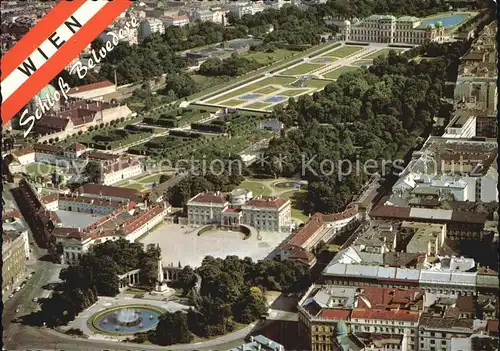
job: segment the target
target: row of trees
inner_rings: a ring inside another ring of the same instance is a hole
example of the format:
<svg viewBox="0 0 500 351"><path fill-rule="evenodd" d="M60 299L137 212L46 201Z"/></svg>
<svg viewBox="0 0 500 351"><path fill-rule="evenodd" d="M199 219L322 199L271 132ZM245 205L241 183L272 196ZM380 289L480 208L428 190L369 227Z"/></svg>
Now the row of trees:
<svg viewBox="0 0 500 351"><path fill-rule="evenodd" d="M93 246L89 253L83 255L77 264L61 270L60 277L62 282L51 297L40 301L41 310L28 318L39 324L44 323L50 327L63 325L72 320L81 312L96 302L98 296L116 296L119 292L118 275L134 269L141 269L140 278L141 285L151 287L156 283L156 279L158 260L161 254L159 250L154 244L150 245L144 250L142 244L132 243L123 239L115 241L110 241Z"/></svg>
<svg viewBox="0 0 500 351"><path fill-rule="evenodd" d="M235 256L229 256L224 259L207 256L203 261L200 267L194 270L188 266L184 267L177 282L177 287L182 289L185 295L190 297L193 307L188 313L178 312L174 314L168 313L163 315L155 331L149 333L148 337L152 341L161 345L167 345L190 342L193 338L193 334L202 337L211 337L224 334L234 330L235 322L247 324L255 320L267 312L267 305L264 294L266 290L293 291L306 285L308 280L307 268L290 262L281 262L269 260L254 262L249 257L241 259ZM196 282L196 273L202 278L200 293L196 294L193 289Z"/></svg>
<svg viewBox="0 0 500 351"><path fill-rule="evenodd" d="M288 106L275 109L273 115L289 127L299 126L284 137L272 139L265 156L272 162L263 164L258 171L269 176L290 176L299 174L309 182L305 204L307 212L340 212L361 189L371 172L390 171L394 161L403 157L416 143L419 137L427 135L440 108L446 79L453 71L450 67L456 66L459 58L467 49L468 43L458 42L452 44L434 45L427 47L437 55L432 61L424 60L417 62L391 51L387 57L377 57L368 70L362 69L342 75L337 81L326 86L323 91L289 100ZM355 168L357 163L363 165L371 161L371 169Z"/></svg>

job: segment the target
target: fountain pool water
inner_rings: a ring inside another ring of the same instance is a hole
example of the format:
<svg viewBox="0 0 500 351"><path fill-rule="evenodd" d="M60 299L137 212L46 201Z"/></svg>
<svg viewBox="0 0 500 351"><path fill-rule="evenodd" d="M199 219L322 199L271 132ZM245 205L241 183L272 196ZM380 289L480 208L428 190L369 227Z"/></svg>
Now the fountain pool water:
<svg viewBox="0 0 500 351"><path fill-rule="evenodd" d="M140 323L140 318L139 313L134 310L136 309L129 308L125 308L127 309L122 309L117 312L116 319L117 323L121 326L126 326L135 325Z"/></svg>
<svg viewBox="0 0 500 351"><path fill-rule="evenodd" d="M156 326L159 318L163 312L159 309L151 307L151 308L144 306L128 306L116 309L114 308L100 313L93 317L92 322L93 327L100 331L109 334L132 334L148 330Z"/></svg>

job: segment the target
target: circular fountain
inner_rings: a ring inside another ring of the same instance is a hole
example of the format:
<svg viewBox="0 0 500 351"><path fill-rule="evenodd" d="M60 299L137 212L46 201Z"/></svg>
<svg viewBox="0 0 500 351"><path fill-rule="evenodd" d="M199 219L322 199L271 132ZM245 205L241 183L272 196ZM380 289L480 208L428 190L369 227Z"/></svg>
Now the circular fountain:
<svg viewBox="0 0 500 351"><path fill-rule="evenodd" d="M128 327L137 325L141 323L141 317L140 315L135 309L131 308L126 308L118 311L116 315L116 321L118 325L122 326L126 326Z"/></svg>
<svg viewBox="0 0 500 351"><path fill-rule="evenodd" d="M117 335L132 334L145 331L155 327L159 321L159 317L166 311L154 306L146 306L139 305L135 306L124 306L107 309L98 313L92 317L89 321L92 327L98 331L107 334Z"/></svg>

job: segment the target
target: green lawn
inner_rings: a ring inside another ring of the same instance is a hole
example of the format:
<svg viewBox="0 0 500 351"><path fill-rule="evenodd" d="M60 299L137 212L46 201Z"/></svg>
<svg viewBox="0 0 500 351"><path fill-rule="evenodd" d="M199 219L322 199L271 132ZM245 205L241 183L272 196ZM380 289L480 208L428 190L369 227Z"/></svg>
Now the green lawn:
<svg viewBox="0 0 500 351"><path fill-rule="evenodd" d="M122 188L134 189L140 191L144 191L149 189L145 186L141 184L135 183L129 183L131 184L127 184L121 187L124 187Z"/></svg>
<svg viewBox="0 0 500 351"><path fill-rule="evenodd" d="M33 176L47 176L51 174L55 171L59 173L62 169L58 167L41 163L33 163L26 166L26 169L27 173Z"/></svg>
<svg viewBox="0 0 500 351"><path fill-rule="evenodd" d="M383 56L387 56L391 50L393 50L397 53L399 54L400 53L404 50L403 49L391 48L386 48L388 49L383 49L375 52L367 56L362 57L363 60L368 59L373 59L378 57L382 55Z"/></svg>
<svg viewBox="0 0 500 351"><path fill-rule="evenodd" d="M305 214L302 210L302 204L307 192L306 190L302 190L298 191L297 190L293 190L284 193L279 196L290 200L292 208L291 214L292 218L304 222L308 222L309 216Z"/></svg>
<svg viewBox="0 0 500 351"><path fill-rule="evenodd" d="M360 68L356 67L344 66L331 71L325 74L324 73L324 77L332 79L338 79L340 75L344 74L345 73L354 71Z"/></svg>
<svg viewBox="0 0 500 351"><path fill-rule="evenodd" d="M249 105L246 105L245 108L259 109L263 109L271 105L267 103L258 102L256 102Z"/></svg>
<svg viewBox="0 0 500 351"><path fill-rule="evenodd" d="M146 185L149 184L156 183L154 182L158 183L161 175L159 174L155 174L157 175L152 175L136 180L139 182Z"/></svg>
<svg viewBox="0 0 500 351"><path fill-rule="evenodd" d="M266 87L269 85L285 85L293 83L297 79L288 77L268 77L266 78L235 90L213 99L208 100L207 103L217 104L221 102L237 96L246 94L247 93L252 92L261 88Z"/></svg>
<svg viewBox="0 0 500 351"><path fill-rule="evenodd" d="M208 89L228 81L230 80L230 77L212 77L195 74L190 74L191 78L195 81L199 89L202 90Z"/></svg>
<svg viewBox="0 0 500 351"><path fill-rule="evenodd" d="M337 59L337 58L329 56L321 56L320 58L316 58L312 60L311 61L311 62L316 63L323 64L330 63L334 63Z"/></svg>
<svg viewBox="0 0 500 351"><path fill-rule="evenodd" d="M319 90L323 89L325 86L331 83L330 81L324 80L315 79L311 79L306 82L306 86L310 88L315 88Z"/></svg>
<svg viewBox="0 0 500 351"><path fill-rule="evenodd" d="M359 60L352 63L354 65L363 66L361 65L372 64L373 62L373 60L363 59L364 60Z"/></svg>
<svg viewBox="0 0 500 351"><path fill-rule="evenodd" d="M242 100L234 99L231 99L226 101L225 101L221 103L221 105L230 106L238 106L246 101Z"/></svg>
<svg viewBox="0 0 500 351"><path fill-rule="evenodd" d="M248 59L253 59L262 64L266 65L288 57L290 57L296 54L296 52L288 50L282 49L278 49L273 52L267 53L269 52L260 52L250 51L241 55Z"/></svg>
<svg viewBox="0 0 500 351"><path fill-rule="evenodd" d="M279 95L288 96L294 96L308 92L308 89L292 89L284 91L283 91L279 93Z"/></svg>
<svg viewBox="0 0 500 351"><path fill-rule="evenodd" d="M366 48L362 47L356 46L343 46L343 47L328 53L328 55L337 57L342 58L346 57L352 54L360 51Z"/></svg>
<svg viewBox="0 0 500 351"><path fill-rule="evenodd" d="M253 93L266 94L270 94L280 90L281 89L276 88L272 86L268 86L263 88L253 92Z"/></svg>
<svg viewBox="0 0 500 351"><path fill-rule="evenodd" d="M262 195L267 196L271 194L271 189L266 185L255 181L251 181L245 180L237 187L242 188L244 188L249 190L253 192L253 196Z"/></svg>
<svg viewBox="0 0 500 351"><path fill-rule="evenodd" d="M308 63L304 63L299 65L281 72L280 73L280 74L287 75L302 75L312 71L316 69L318 69L324 66L324 64Z"/></svg>

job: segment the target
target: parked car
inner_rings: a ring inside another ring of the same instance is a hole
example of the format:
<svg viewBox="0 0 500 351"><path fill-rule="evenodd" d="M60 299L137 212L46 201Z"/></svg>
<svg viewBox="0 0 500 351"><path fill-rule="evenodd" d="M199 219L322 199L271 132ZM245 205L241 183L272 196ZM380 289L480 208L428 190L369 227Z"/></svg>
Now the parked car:
<svg viewBox="0 0 500 351"><path fill-rule="evenodd" d="M34 302L38 302L38 298L33 298L32 302L33 301Z"/></svg>
<svg viewBox="0 0 500 351"><path fill-rule="evenodd" d="M11 294L7 297L11 298L15 295L13 294Z"/></svg>
<svg viewBox="0 0 500 351"><path fill-rule="evenodd" d="M20 291L21 287L16 287L15 290L16 292Z"/></svg>

